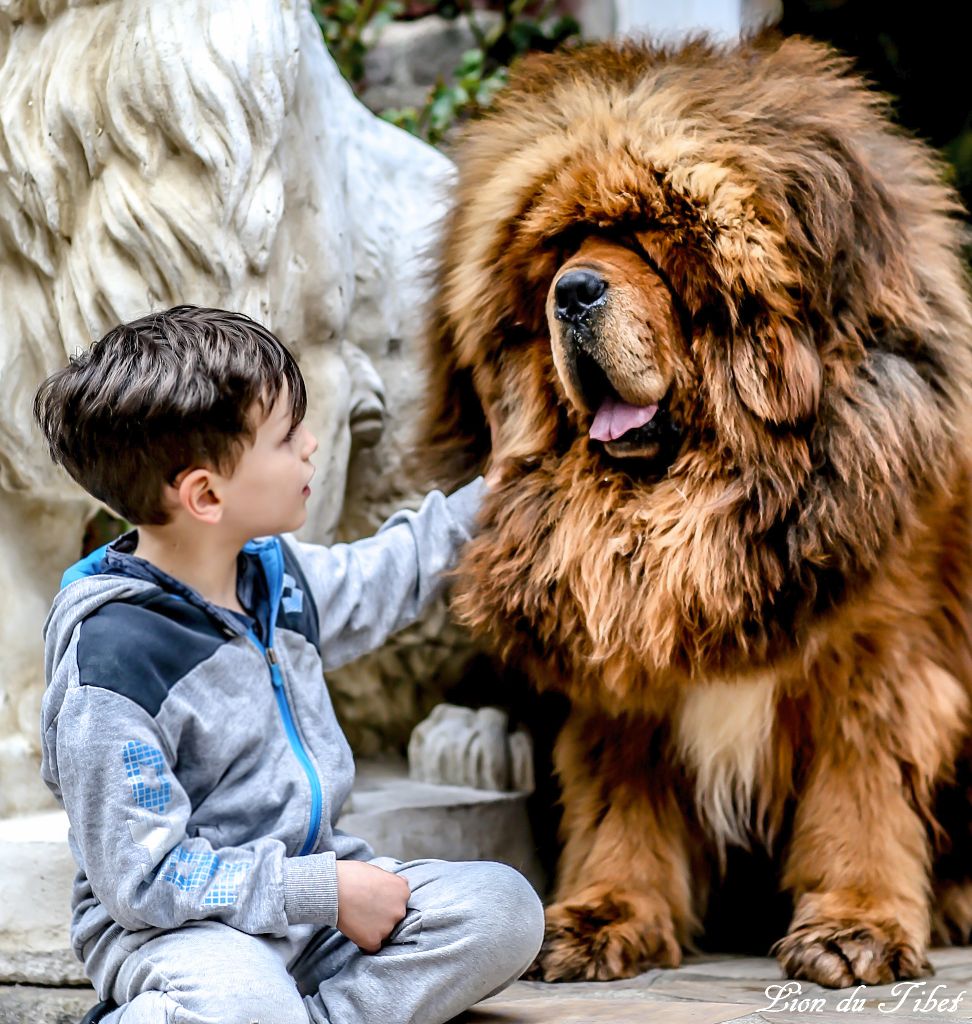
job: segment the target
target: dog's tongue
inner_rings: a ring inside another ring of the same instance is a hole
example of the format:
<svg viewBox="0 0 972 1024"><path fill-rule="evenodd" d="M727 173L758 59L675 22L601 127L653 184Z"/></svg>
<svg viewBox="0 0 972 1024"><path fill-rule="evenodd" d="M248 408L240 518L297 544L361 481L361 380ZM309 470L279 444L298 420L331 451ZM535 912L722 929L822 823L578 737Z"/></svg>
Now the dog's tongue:
<svg viewBox="0 0 972 1024"><path fill-rule="evenodd" d="M657 404L641 407L628 404L613 397L607 397L597 411L590 430L590 435L593 439L604 442L616 440L630 430L643 426L653 418L658 408Z"/></svg>

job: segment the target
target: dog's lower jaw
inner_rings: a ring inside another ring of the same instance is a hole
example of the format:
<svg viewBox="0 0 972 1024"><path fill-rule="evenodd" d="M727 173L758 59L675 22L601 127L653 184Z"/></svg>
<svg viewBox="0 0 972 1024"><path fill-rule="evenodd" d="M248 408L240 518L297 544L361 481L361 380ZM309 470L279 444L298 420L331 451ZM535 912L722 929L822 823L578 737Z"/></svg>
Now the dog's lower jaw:
<svg viewBox="0 0 972 1024"><path fill-rule="evenodd" d="M638 446L629 446L619 439L618 441L604 442L603 446L606 453L613 458L624 458L655 459L661 452L661 444L656 442Z"/></svg>

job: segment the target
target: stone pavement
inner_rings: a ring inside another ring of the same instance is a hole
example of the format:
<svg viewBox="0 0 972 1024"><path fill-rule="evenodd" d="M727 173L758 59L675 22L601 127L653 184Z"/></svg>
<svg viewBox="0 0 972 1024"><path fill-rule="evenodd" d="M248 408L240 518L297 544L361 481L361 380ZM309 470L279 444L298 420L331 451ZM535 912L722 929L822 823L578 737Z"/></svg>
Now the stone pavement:
<svg viewBox="0 0 972 1024"><path fill-rule="evenodd" d="M556 985L520 982L495 998L483 1002L461 1018L462 1024L672 1024L774 1024L862 1024L972 1019L972 948L934 950L930 957L937 974L907 995L900 987L886 986L831 991L805 982L783 982L776 961L766 958L720 957L691 958L677 970L653 970L623 982ZM930 996L936 985L944 986Z"/></svg>
<svg viewBox="0 0 972 1024"><path fill-rule="evenodd" d="M900 985L835 991L804 983L782 981L775 961L763 958L717 957L693 958L677 970L653 970L631 980L609 983L545 984L521 981L498 996L480 1003L453 1024L706 1024L813 1024L889 1024L972 1019L972 949L936 949L930 957L937 974L906 994ZM83 987L77 967L66 954L47 954L47 964L29 963L15 954L0 954L0 975L9 979L36 977L40 966L52 980L51 986L0 984L0 1024L75 1024L94 1001L93 992Z"/></svg>

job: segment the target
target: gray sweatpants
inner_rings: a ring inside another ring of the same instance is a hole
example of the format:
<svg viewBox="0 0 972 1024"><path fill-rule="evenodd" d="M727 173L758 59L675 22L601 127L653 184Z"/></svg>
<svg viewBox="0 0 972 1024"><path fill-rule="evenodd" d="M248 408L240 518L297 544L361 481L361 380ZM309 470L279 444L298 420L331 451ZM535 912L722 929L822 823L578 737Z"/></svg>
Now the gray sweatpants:
<svg viewBox="0 0 972 1024"><path fill-rule="evenodd" d="M156 935L133 950L121 966L111 993L120 1008L104 1018L105 1024L312 1024L441 1024L514 981L530 964L540 948L544 919L539 899L523 876L507 866L490 862L398 861L383 857L371 862L405 876L412 890L406 915L377 954L365 954L336 930L294 925L283 939L250 935L218 922L202 921Z"/></svg>

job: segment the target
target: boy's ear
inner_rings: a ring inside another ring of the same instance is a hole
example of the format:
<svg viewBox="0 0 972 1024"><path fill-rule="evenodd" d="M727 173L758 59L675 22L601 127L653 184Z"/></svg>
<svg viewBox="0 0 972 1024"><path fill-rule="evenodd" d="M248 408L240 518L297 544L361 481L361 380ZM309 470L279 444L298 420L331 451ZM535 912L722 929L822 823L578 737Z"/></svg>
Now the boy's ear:
<svg viewBox="0 0 972 1024"><path fill-rule="evenodd" d="M178 477L172 489L175 493L176 502L198 521L213 525L220 522L224 506L218 492L214 487L213 473L207 468L198 468L189 471Z"/></svg>

